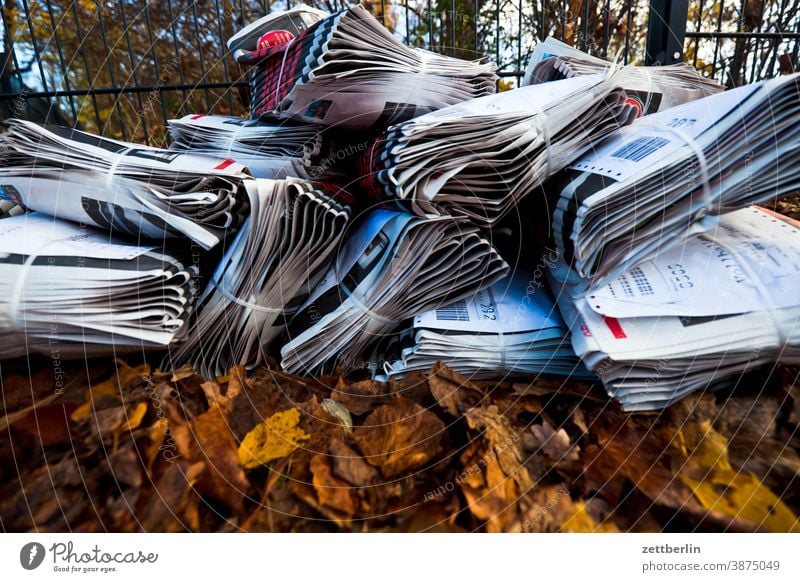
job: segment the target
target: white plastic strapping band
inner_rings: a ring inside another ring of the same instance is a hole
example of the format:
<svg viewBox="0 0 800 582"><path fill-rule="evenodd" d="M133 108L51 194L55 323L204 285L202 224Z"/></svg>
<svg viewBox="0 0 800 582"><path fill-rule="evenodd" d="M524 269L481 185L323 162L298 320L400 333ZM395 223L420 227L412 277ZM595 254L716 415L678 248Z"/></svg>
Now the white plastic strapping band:
<svg viewBox="0 0 800 582"><path fill-rule="evenodd" d="M370 318L382 323L393 326L398 322L394 319L386 318L368 307L362 301L362 300L342 284L340 279L339 287L343 292L347 299L350 299L362 313L366 314Z"/></svg>
<svg viewBox="0 0 800 582"><path fill-rule="evenodd" d="M697 160L699 165L703 198L703 207L695 220L700 219L709 214L719 214L712 209L713 199L710 186L710 175L707 160L702 149L692 137L685 132L678 128L664 126L647 123L638 123L630 127L637 128L646 128L655 131L663 132L672 134L680 138L693 152Z"/></svg>
<svg viewBox="0 0 800 582"><path fill-rule="evenodd" d="M255 294L250 295L250 301L247 301L235 296L227 290L215 279L211 279L211 283L225 298L234 303L243 307L251 309L259 312L278 315L283 314L289 315L295 312L293 311L287 311L281 308L280 309L265 307L254 302L257 298Z"/></svg>

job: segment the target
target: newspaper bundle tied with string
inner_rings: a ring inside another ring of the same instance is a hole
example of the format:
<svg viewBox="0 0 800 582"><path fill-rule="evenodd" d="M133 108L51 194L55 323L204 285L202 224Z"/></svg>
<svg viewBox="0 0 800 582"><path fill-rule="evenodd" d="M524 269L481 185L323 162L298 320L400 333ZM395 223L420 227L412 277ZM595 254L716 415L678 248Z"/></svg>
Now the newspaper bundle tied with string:
<svg viewBox="0 0 800 582"><path fill-rule="evenodd" d="M522 81L522 86L539 84L567 78L600 73L613 69L618 76L618 83L625 89L629 102L637 108L640 116L656 112L723 91L723 87L715 81L700 74L696 68L684 62L662 66L621 66L590 55L548 36L545 41L538 43L535 47Z"/></svg>
<svg viewBox="0 0 800 582"><path fill-rule="evenodd" d="M186 342L168 355L170 365L175 368L187 363L211 379L226 374L233 365L244 364L250 369L262 362L270 343L279 336L287 321L308 296L325 273L341 241L349 216L349 207L341 191L334 193L302 180L290 178L284 180L250 180L245 182L250 202L250 215L236 236L231 241L209 284L199 299L198 314L193 320Z"/></svg>
<svg viewBox="0 0 800 582"><path fill-rule="evenodd" d="M658 252L680 243L688 235L712 229L724 213L796 192L800 186L800 75L796 74L737 88L641 118L574 163L546 186L554 201L553 234L564 268L558 271L557 277L576 283L574 292L583 292L608 282Z"/></svg>
<svg viewBox="0 0 800 582"><path fill-rule="evenodd" d="M232 158L246 166L254 177L279 179L291 176L307 179L311 177L319 178L329 170L324 167L324 159L327 154L320 126L293 123L286 121L268 123L239 117L204 115L195 114L168 121L169 129L173 141L169 149Z"/></svg>
<svg viewBox="0 0 800 582"><path fill-rule="evenodd" d="M394 123L473 98L494 93L496 89L496 65L490 62L461 60L406 46L362 6L357 5L320 20L297 34L289 34L275 40L235 51L235 60L244 65L250 65L251 117L293 118L303 121L342 128L382 128Z"/></svg>
<svg viewBox="0 0 800 582"><path fill-rule="evenodd" d="M184 262L177 256L153 246L145 246L111 237L105 232L35 212L0 219L0 360L37 353L54 359L81 358L167 348L180 342L186 336L188 315L193 303L195 267Z"/></svg>
<svg viewBox="0 0 800 582"><path fill-rule="evenodd" d="M730 385L738 381L741 373L764 364L800 365L800 223L755 206L725 214L713 230L687 238L679 246L660 252L583 297L574 297L556 281L562 314L572 330L572 344L578 356L600 376L609 394L620 401L627 411L662 409L695 390Z"/></svg>
<svg viewBox="0 0 800 582"><path fill-rule="evenodd" d="M591 376L575 355L568 339L568 331L545 286L532 275L520 270L471 296L417 315L397 334L388 336L379 343L370 361L376 379L383 381L415 371L428 371L439 361L470 379L504 378L542 373L578 376Z"/></svg>
<svg viewBox="0 0 800 582"><path fill-rule="evenodd" d="M9 129L0 136L0 198L52 216L98 227L119 234L159 241L174 237L187 237L205 249L211 249L230 231L238 227L246 214L247 203L241 182L250 176L245 166L231 159L167 150L128 143L57 126L42 126L22 120L12 119L5 122Z"/></svg>
<svg viewBox="0 0 800 582"><path fill-rule="evenodd" d="M421 218L408 213L376 208L363 216L349 234L331 267L289 324L287 341L281 350L282 368L293 373L313 374L338 367L344 371L368 367L369 348L404 321L417 314L472 295L475 291L491 285L508 273L508 265L476 228L462 219L447 217Z"/></svg>
<svg viewBox="0 0 800 582"><path fill-rule="evenodd" d="M359 159L360 185L381 199L399 199L405 201L414 213L422 215L462 215L481 226L491 226L513 209L523 197L535 191L544 181L602 139L635 119L636 109L627 104L625 94L617 85L615 76L599 74L518 89L476 99L415 118L391 127L366 150Z"/></svg>

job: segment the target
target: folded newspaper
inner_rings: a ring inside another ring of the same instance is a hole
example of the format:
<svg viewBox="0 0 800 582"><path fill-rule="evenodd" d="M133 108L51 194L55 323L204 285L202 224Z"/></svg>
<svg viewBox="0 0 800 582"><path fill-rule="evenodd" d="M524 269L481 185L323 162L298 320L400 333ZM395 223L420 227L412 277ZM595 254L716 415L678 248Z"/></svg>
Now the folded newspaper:
<svg viewBox="0 0 800 582"><path fill-rule="evenodd" d="M251 117L273 116L280 118L291 118L324 125L351 128L383 127L456 103L496 92L495 63L480 61L465 61L406 46L361 6L357 5L339 12L314 24L285 43L236 53L238 62L253 66L250 77L251 101Z"/></svg>
<svg viewBox="0 0 800 582"><path fill-rule="evenodd" d="M535 191L545 180L620 127L635 119L635 109L627 104L624 92L619 89L613 76L593 75L504 92L452 106L393 126L359 157L361 186L381 198L405 200L414 213L422 215L464 215L480 226L490 226L507 214L523 197Z"/></svg>
<svg viewBox="0 0 800 582"><path fill-rule="evenodd" d="M229 116L187 115L180 119L169 120L169 129L172 139L171 150L186 151L234 159L247 167L254 177L276 179L292 176L308 179L310 173L317 179L323 174L321 165L326 153L323 144L323 138L319 126L286 122L266 122Z"/></svg>
<svg viewBox="0 0 800 582"><path fill-rule="evenodd" d="M661 252L583 298L573 298L554 282L562 314L572 330L572 344L578 356L601 377L610 395L619 400L627 411L660 409L693 392L766 363L800 364L800 243L800 223L755 206L723 215L715 230L686 239L681 246Z"/></svg>
<svg viewBox="0 0 800 582"><path fill-rule="evenodd" d="M491 245L475 228L464 221L446 217L422 218L403 212L376 208L365 215L346 240L333 265L289 324L286 342L281 351L283 369L293 373L314 374L338 366L345 371L367 366L368 348L403 321L417 314L466 297L494 283L507 273L508 266Z"/></svg>
<svg viewBox="0 0 800 582"><path fill-rule="evenodd" d="M567 168L564 173L546 187L554 199L553 233L561 257L582 280L583 288L601 286L662 249L678 244L688 235L713 228L721 214L796 192L800 186L800 75L795 74L730 90L639 119ZM569 273L563 272L558 275L568 280Z"/></svg>
<svg viewBox="0 0 800 582"><path fill-rule="evenodd" d="M212 248L230 231L240 224L246 211L246 198L241 189L242 181L250 176L244 166L230 159L172 151L124 142L58 126L43 126L22 120L5 120L8 130L0 136L0 198L60 218L94 226L119 234L158 240L168 237L187 237L206 249Z"/></svg>
<svg viewBox="0 0 800 582"><path fill-rule="evenodd" d="M545 41L541 42L536 45L522 82L523 86L542 83L579 76L615 71L619 85L625 89L629 102L637 108L640 116L652 113L723 91L724 87L713 80L702 75L697 69L686 63L678 63L673 65L640 67L631 65L620 66L582 52L549 36Z"/></svg>
<svg viewBox="0 0 800 582"><path fill-rule="evenodd" d="M186 320L193 303L193 279L198 273L195 267L162 250L109 237L107 233L35 212L0 219L0 359L35 354L47 356L55 360L114 355L151 349L162 349L180 342L186 334Z"/></svg>
<svg viewBox="0 0 800 582"><path fill-rule="evenodd" d="M250 216L227 248L224 256L199 300L199 305L188 334L188 341L168 355L169 367L176 368L188 363L207 377L212 378L226 374L233 365L244 364L251 369L263 361L264 352L272 341L283 331L290 316L305 300L324 274L339 247L349 216L349 207L336 199L331 193L315 187L307 181L290 178L280 181L258 179L245 182L250 201Z"/></svg>
<svg viewBox="0 0 800 582"><path fill-rule="evenodd" d="M543 282L530 274L518 270L513 276L509 276L469 297L415 316L411 325L381 342L370 360L376 379L384 381L414 371L429 371L439 360L470 379L502 378L542 373L579 376L590 375L573 352L568 339L568 331Z"/></svg>

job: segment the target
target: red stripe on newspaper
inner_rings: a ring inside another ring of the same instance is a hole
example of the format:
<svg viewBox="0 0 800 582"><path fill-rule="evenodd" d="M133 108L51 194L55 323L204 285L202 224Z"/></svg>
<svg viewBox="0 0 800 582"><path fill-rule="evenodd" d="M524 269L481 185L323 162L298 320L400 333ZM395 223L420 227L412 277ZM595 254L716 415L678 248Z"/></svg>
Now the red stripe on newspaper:
<svg viewBox="0 0 800 582"><path fill-rule="evenodd" d="M615 339L626 339L627 337L618 319L611 317L603 316L603 320L609 329L612 333Z"/></svg>
<svg viewBox="0 0 800 582"><path fill-rule="evenodd" d="M235 160L231 159L226 159L213 168L216 170L223 170L235 163Z"/></svg>

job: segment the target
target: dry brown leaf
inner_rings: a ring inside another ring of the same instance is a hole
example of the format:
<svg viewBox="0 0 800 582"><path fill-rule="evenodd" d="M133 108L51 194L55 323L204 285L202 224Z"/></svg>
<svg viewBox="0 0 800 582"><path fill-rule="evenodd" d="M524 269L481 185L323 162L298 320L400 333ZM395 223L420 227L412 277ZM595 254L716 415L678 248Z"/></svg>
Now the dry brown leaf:
<svg viewBox="0 0 800 582"><path fill-rule="evenodd" d="M441 452L441 442L445 429L444 423L430 411L415 403L401 398L390 404L383 405L374 410L365 420L363 425L354 430L354 439L361 452L369 463L379 468L384 476L388 478L408 474L423 467Z"/></svg>
<svg viewBox="0 0 800 582"><path fill-rule="evenodd" d="M483 398L483 392L465 378L439 361L431 371L428 382L431 393L441 407L454 416L460 416L462 412L477 405Z"/></svg>
<svg viewBox="0 0 800 582"><path fill-rule="evenodd" d="M579 457L579 451L577 446L571 446L569 437L563 427L556 430L545 420L540 424L533 424L530 429L534 436L533 446L554 462L569 461L567 462L577 461Z"/></svg>
<svg viewBox="0 0 800 582"><path fill-rule="evenodd" d="M542 484L535 487L519 501L520 511L518 521L510 526L509 531L527 533L534 532L539 533L560 531L561 526L575 510L571 499L569 491L565 485L556 485Z"/></svg>
<svg viewBox="0 0 800 582"><path fill-rule="evenodd" d="M331 399L342 403L353 415L360 416L371 411L377 406L386 401L386 386L382 383L371 380L365 380L347 385L341 377L331 393Z"/></svg>
<svg viewBox="0 0 800 582"><path fill-rule="evenodd" d="M470 428L482 431L484 437L488 442L488 448L484 456L491 457L496 457L500 466L505 474L513 478L518 484L522 492L528 489L534 485L527 470L523 464L523 455L521 451L521 436L511 425L507 417L500 413L497 406L489 406L472 408L465 413L465 417Z"/></svg>
<svg viewBox="0 0 800 582"><path fill-rule="evenodd" d="M330 444L329 451L332 457L333 469L334 473L354 486L362 487L376 483L379 476L377 469L365 461L355 450L351 448L339 439L333 439Z"/></svg>
<svg viewBox="0 0 800 582"><path fill-rule="evenodd" d="M58 398L59 395L55 393L36 400L33 404L13 413L0 417L0 431L4 431L7 427L12 425L27 416L30 412L48 405Z"/></svg>
<svg viewBox="0 0 800 582"><path fill-rule="evenodd" d="M237 453L237 444L230 430L223 409L215 407L189 422L190 430L185 431L193 442L189 442L191 460L205 462L206 466L203 478L198 481L198 489L235 510L240 510L245 496L249 495L251 488L250 483L239 464ZM176 430L174 434L178 435L183 431Z"/></svg>
<svg viewBox="0 0 800 582"><path fill-rule="evenodd" d="M478 519L486 522L487 531L491 533L510 531L512 525L518 521L517 504L519 497L519 490L514 479L508 476L499 465L498 458L494 457L487 460L478 461L483 469L483 473L485 480L485 486L481 488L473 488L465 482L460 483L461 490L467 501L469 511Z"/></svg>
<svg viewBox="0 0 800 582"><path fill-rule="evenodd" d="M344 516L336 522L342 526L356 513L357 498L353 492L351 485L346 481L334 475L329 459L322 455L317 454L312 457L310 464L310 469L313 476L312 482L320 504L329 508Z"/></svg>

